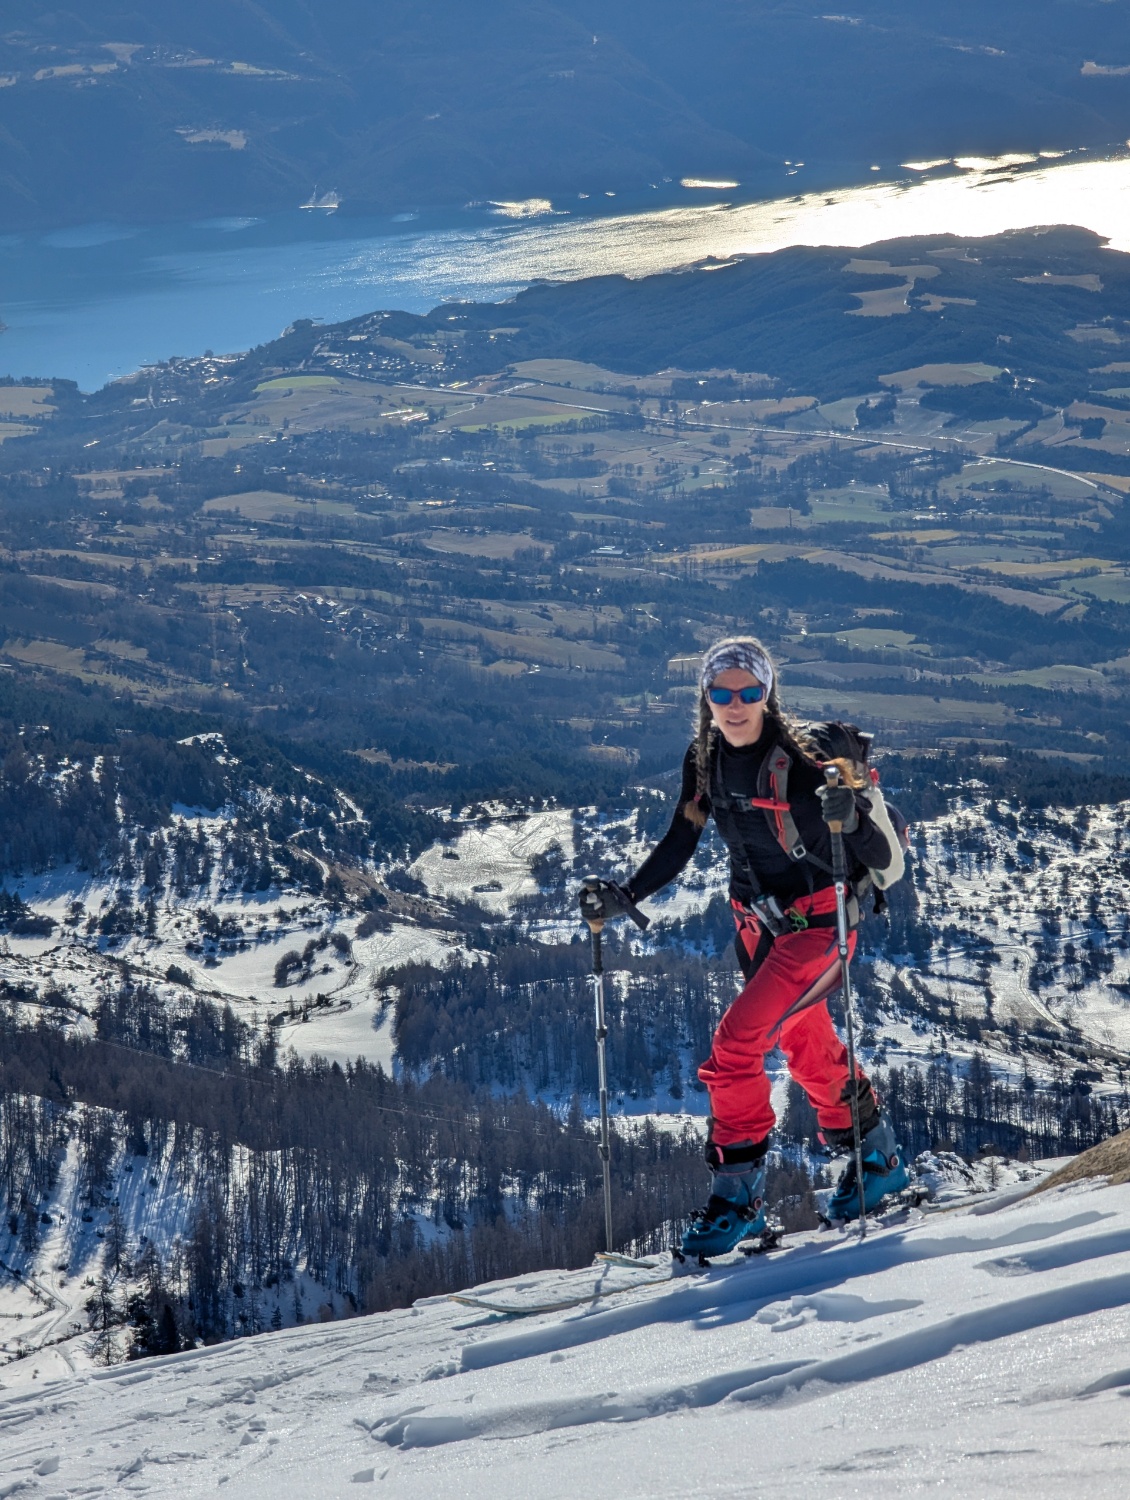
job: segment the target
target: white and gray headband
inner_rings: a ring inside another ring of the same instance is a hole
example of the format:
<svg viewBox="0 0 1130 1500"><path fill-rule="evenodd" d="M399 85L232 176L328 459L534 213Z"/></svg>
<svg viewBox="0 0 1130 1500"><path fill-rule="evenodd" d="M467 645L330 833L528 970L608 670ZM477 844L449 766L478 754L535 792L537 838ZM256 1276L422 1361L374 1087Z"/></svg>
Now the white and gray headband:
<svg viewBox="0 0 1130 1500"><path fill-rule="evenodd" d="M774 669L768 656L760 647L744 642L723 642L710 649L703 658L700 676L700 686L703 692L725 671L736 669L748 672L764 685L767 696L772 690L774 679Z"/></svg>

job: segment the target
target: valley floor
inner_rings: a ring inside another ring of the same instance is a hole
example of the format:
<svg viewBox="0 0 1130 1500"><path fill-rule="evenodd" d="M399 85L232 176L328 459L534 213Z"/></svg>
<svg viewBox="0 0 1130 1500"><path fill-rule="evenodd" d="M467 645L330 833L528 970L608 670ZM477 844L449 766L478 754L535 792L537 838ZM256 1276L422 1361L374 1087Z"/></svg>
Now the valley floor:
<svg viewBox="0 0 1130 1500"><path fill-rule="evenodd" d="M212 1494L222 1486L244 1499L356 1495L355 1484L381 1483L381 1493L405 1497L534 1495L619 1500L670 1496L940 1494L979 1500L1058 1493L1108 1497L1125 1495L1126 1395L1130 1388L1130 1187L1078 1184L1032 1198L1014 1184L953 1209L877 1227L862 1246L853 1235L800 1236L773 1257L669 1279L669 1267L550 1272L491 1289L496 1297L560 1299L566 1291L593 1301L556 1313L506 1319L435 1298L405 1310L319 1327L306 1326L162 1359L0 1391L0 1495Z"/></svg>

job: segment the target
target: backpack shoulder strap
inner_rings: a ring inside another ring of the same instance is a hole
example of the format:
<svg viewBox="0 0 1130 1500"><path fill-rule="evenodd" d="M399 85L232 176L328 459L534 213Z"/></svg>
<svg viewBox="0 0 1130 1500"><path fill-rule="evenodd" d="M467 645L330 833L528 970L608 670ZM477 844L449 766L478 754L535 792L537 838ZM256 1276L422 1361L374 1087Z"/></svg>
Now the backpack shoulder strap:
<svg viewBox="0 0 1130 1500"><path fill-rule="evenodd" d="M741 865L751 889L755 901L762 897L762 888L757 878L744 836L740 817L734 815L741 811L740 800L727 794L722 782L719 749L717 742L713 747L709 767L709 791L713 815L723 837L731 849L732 856Z"/></svg>
<svg viewBox="0 0 1130 1500"><path fill-rule="evenodd" d="M769 753L763 762L761 775L765 783L763 790L771 795L773 807L766 809L766 815L775 838L791 860L800 861L810 857L792 815L788 799L788 781L792 758L783 745L777 745Z"/></svg>

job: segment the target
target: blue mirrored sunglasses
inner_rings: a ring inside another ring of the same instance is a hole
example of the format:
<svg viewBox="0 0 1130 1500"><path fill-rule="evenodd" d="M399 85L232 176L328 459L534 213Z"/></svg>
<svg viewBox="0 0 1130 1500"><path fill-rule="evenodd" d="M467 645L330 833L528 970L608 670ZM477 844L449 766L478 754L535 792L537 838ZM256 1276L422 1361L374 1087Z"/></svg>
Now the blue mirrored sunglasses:
<svg viewBox="0 0 1130 1500"><path fill-rule="evenodd" d="M742 704L749 705L762 701L766 695L766 688L760 684L754 684L737 690L713 686L707 689L707 695L710 702L718 706L725 706L730 704L736 695Z"/></svg>

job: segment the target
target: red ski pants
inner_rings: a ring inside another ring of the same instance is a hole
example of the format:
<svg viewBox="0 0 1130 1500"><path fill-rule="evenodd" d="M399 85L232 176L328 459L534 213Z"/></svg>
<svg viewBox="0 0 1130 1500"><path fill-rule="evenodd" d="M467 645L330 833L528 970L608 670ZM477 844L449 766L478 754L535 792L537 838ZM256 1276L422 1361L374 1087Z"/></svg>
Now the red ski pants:
<svg viewBox="0 0 1130 1500"><path fill-rule="evenodd" d="M833 1027L825 998L841 983L834 927L811 927L770 939L753 916L735 903L738 938L748 962L742 966L751 977L723 1016L714 1037L710 1057L697 1071L708 1090L713 1120L712 1139L721 1146L765 1140L775 1124L763 1059L776 1046L782 1048L791 1076L803 1087L823 1129L851 1129L851 1108L842 1098L849 1078L847 1051ZM835 912L835 891L826 888L793 903L795 909L807 915ZM849 951L854 953L855 933L850 933Z"/></svg>

